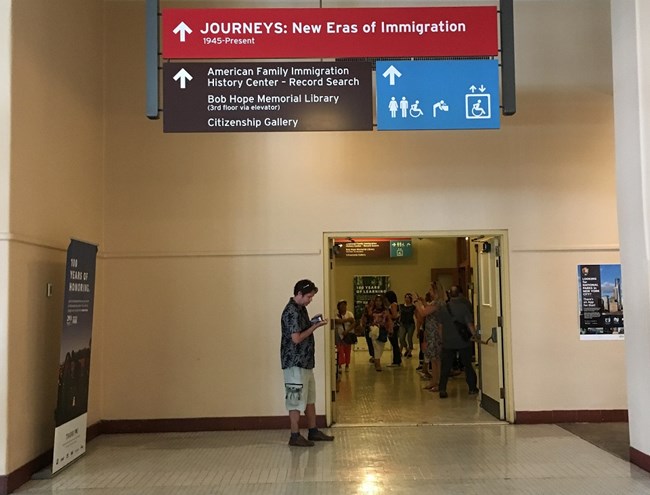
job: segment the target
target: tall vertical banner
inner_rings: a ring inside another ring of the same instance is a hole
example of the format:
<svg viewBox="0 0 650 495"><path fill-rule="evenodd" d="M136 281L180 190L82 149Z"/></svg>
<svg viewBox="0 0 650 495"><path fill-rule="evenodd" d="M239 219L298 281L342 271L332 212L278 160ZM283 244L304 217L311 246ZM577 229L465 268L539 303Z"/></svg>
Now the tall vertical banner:
<svg viewBox="0 0 650 495"><path fill-rule="evenodd" d="M97 246L72 239L67 251L63 317L58 376L58 396L55 414L56 426L55 433L52 472L55 473L85 453L90 369Z"/></svg>
<svg viewBox="0 0 650 495"><path fill-rule="evenodd" d="M579 302L580 340L623 340L624 334L623 297L621 278L621 264L609 264L607 265L578 265L578 296Z"/></svg>

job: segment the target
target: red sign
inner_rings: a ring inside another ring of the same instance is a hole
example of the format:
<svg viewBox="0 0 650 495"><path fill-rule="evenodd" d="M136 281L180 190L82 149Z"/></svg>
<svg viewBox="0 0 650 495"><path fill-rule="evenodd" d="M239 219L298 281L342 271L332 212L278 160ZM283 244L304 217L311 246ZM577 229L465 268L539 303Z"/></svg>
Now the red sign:
<svg viewBox="0 0 650 495"><path fill-rule="evenodd" d="M497 27L497 10L495 6L476 7L373 8L227 9L163 9L163 59L195 59L333 58L356 57L391 57L496 56L498 52Z"/></svg>

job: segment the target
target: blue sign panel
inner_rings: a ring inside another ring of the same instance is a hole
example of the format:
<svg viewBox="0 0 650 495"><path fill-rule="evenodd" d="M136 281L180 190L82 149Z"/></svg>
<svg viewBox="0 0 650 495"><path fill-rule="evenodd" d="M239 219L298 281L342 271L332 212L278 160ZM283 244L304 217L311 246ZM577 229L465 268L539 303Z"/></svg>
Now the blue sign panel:
<svg viewBox="0 0 650 495"><path fill-rule="evenodd" d="M377 114L377 130L479 129L500 129L498 60L436 60L434 61L376 61Z"/></svg>
<svg viewBox="0 0 650 495"><path fill-rule="evenodd" d="M411 239L404 239L402 240L390 240L390 258L405 257L412 257L412 243Z"/></svg>

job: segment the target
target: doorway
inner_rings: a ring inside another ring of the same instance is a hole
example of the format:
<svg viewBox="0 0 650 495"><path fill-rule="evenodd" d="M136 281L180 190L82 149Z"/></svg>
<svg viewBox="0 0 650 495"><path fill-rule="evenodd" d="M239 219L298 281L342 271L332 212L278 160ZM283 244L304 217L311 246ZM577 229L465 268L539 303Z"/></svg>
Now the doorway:
<svg viewBox="0 0 650 495"><path fill-rule="evenodd" d="M401 349L402 366L392 366L391 344L386 342L382 360L382 372L374 371L365 337L361 334L352 350L349 367L338 367L334 328L330 329L326 337L327 359L331 369L326 378L327 394L326 414L328 425L465 424L512 422L514 417L509 336L507 258L507 231L455 232L328 233L324 235L325 261L325 305L331 319L335 316L337 301L344 299L357 318L360 300L384 289L383 282L396 293L401 305L407 292L425 293L430 282L436 280L446 288L456 284L472 303L476 323L481 333L480 340L474 344L475 356L473 365L479 376L481 392L478 396L469 395L463 372L448 381L448 399L440 399L437 393L424 389L430 382L421 375L417 331L413 337L412 357L403 356L409 349Z"/></svg>

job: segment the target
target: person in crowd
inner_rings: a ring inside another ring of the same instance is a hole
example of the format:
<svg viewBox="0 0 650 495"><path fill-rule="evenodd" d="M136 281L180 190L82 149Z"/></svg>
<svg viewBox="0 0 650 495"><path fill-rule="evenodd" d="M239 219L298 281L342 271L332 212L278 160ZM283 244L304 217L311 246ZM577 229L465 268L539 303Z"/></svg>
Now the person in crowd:
<svg viewBox="0 0 650 495"><path fill-rule="evenodd" d="M461 362L465 368L466 381L471 395L478 393L476 374L471 364L471 350L472 340L464 338L461 332L457 327L457 323L466 325L471 336L475 335L472 315L467 306L461 301L457 301L452 305L452 300L448 303L440 303L432 305L430 312L435 314L442 328L442 344L440 378L438 386L440 398L448 398L447 385L456 352L460 357ZM444 292L434 283L431 288L434 300ZM416 302L416 307L420 308L424 304Z"/></svg>
<svg viewBox="0 0 650 495"><path fill-rule="evenodd" d="M334 319L335 329L335 336L338 359L338 366L342 368L344 365L347 372L349 369L352 345L352 337L355 337L355 319L353 313L347 309L347 301L341 299L337 304L337 313Z"/></svg>
<svg viewBox="0 0 650 495"><path fill-rule="evenodd" d="M285 386L285 404L289 413L291 433L289 446L308 447L313 446L315 441L333 441L334 437L321 432L316 426L315 399L316 395L313 371L315 363L315 340L313 334L318 328L327 325L328 321L320 316L311 321L306 307L310 304L318 289L311 280L304 279L297 282L294 287L293 294L286 305L281 315L281 337L280 354ZM309 430L308 437L304 438L300 433L299 426L300 413L305 413Z"/></svg>
<svg viewBox="0 0 650 495"><path fill-rule="evenodd" d="M469 309L473 315L473 309L471 303L466 297L462 296L462 292L458 286L452 286L447 292L447 302L451 301L451 297L458 298L459 303L461 301L467 305ZM456 351L452 366L450 373L450 377L454 377L459 375L463 373L464 367L461 361L458 350ZM472 344L472 361L474 361L474 347ZM452 296L452 289L454 293L454 296Z"/></svg>
<svg viewBox="0 0 650 495"><path fill-rule="evenodd" d="M364 308L362 315L360 319L359 324L365 338L370 358L369 361L371 364L374 363L374 348L372 340L370 336L370 327L372 320L372 315L374 307L374 298L369 300Z"/></svg>
<svg viewBox="0 0 650 495"><path fill-rule="evenodd" d="M389 339L392 349L392 363L388 366L395 367L401 367L402 356L399 344L400 320L399 306L397 296L395 292L390 290L385 293L386 302L388 302L388 308L393 325L389 332Z"/></svg>
<svg viewBox="0 0 650 495"><path fill-rule="evenodd" d="M412 357L413 345L413 337L415 329L415 307L413 304L413 297L411 293L407 293L404 297L404 304L400 305L400 322L399 335L400 351L403 352L405 357L410 358Z"/></svg>
<svg viewBox="0 0 650 495"><path fill-rule="evenodd" d="M385 344L388 339L389 330L392 330L392 322L388 308L387 300L380 294L373 299L372 312L368 319L369 336L371 338L374 351L374 363L376 372L382 371L381 362L381 358ZM365 313L363 318L366 318Z"/></svg>
<svg viewBox="0 0 650 495"><path fill-rule="evenodd" d="M425 362L429 364L430 368L428 375L423 375L431 381L423 388L430 391L435 392L439 391L439 386L441 366L442 338L442 332L441 323L439 316L441 309L444 305L444 291L439 283L435 281L431 283L427 294L426 301L423 301L418 297L414 302L417 314L424 320Z"/></svg>
<svg viewBox="0 0 650 495"><path fill-rule="evenodd" d="M471 313L473 313L473 308L472 303L463 293L459 285L451 285L449 292L449 296L450 300L454 299L458 302L464 304Z"/></svg>
<svg viewBox="0 0 650 495"><path fill-rule="evenodd" d="M450 288L450 299L456 299L466 305L469 312L474 316L474 310L472 302L468 298L463 292L459 285L455 285ZM476 346L471 344L472 354L472 362L476 362L475 356ZM476 328L474 328L474 332L476 332Z"/></svg>
<svg viewBox="0 0 650 495"><path fill-rule="evenodd" d="M419 365L416 369L416 371L420 372L424 379L430 379L430 366L425 354L426 346L426 341L424 337L424 328L425 318L420 315L416 309L415 313L416 319L416 323L418 330L419 352L418 356L419 360ZM432 299L428 291L424 298L425 303L430 303ZM419 297L416 292L416 297L414 301Z"/></svg>

